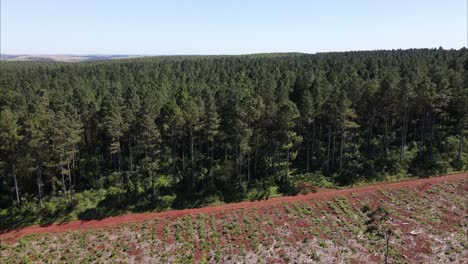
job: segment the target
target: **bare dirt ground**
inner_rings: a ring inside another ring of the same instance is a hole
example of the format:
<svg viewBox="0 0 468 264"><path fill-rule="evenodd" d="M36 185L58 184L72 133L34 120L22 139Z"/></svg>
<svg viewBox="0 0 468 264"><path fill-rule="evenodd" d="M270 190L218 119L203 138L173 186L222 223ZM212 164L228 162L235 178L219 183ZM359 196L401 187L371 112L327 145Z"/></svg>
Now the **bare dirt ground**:
<svg viewBox="0 0 468 264"><path fill-rule="evenodd" d="M176 210L157 213L146 213L130 214L97 220L85 221L80 220L67 222L62 224L54 224L47 226L42 226L36 225L9 231L0 234L0 240L11 243L16 241L20 237L31 234L57 233L71 231L101 228L128 223L137 222L141 222L154 219L167 219L176 218L188 215L209 214L218 214L228 211L253 207L257 208L270 207L284 203L288 203L306 201L312 199L330 198L338 196L346 196L352 198L352 196L369 193L381 190L393 190L403 188L416 188L422 192L434 184L449 182L454 182L468 179L468 172L422 179L414 179L391 183L376 184L363 187L351 188L336 190L320 190L319 192L310 194L285 197L279 197L261 201L248 201L237 203L227 204L194 209Z"/></svg>

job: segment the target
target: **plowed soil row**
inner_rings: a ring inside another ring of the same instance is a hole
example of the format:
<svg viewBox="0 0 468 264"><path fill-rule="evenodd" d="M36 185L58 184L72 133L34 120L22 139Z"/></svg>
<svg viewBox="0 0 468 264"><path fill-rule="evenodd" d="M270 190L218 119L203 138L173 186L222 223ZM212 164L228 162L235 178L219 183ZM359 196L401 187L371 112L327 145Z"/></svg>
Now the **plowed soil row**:
<svg viewBox="0 0 468 264"><path fill-rule="evenodd" d="M45 226L35 225L23 228L8 231L0 234L0 239L4 241L11 242L22 236L30 234L38 234L51 233L99 228L132 222L138 222L156 218L175 218L187 215L191 215L217 213L230 210L247 208L254 206L258 208L262 207L266 207L283 203L296 202L316 198L327 198L345 195L369 193L379 190L387 190L411 187L420 187L422 191L433 184L445 182L450 182L468 179L468 173L465 172L456 174L422 179L414 179L391 183L376 184L363 187L349 188L337 190L326 190L311 194L273 198L268 200L256 201L248 201L193 209L175 210L156 213L139 213L129 214L97 220L93 220L87 221L79 220Z"/></svg>

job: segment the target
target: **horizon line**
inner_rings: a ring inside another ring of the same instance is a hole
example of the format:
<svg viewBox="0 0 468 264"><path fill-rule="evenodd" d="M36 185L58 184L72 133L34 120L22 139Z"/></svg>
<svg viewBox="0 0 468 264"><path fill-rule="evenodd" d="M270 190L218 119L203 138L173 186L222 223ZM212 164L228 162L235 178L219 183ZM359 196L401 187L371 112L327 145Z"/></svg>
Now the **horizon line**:
<svg viewBox="0 0 468 264"><path fill-rule="evenodd" d="M326 53L349 52L374 51L384 51L403 50L426 49L431 50L431 49L454 50L459 50L468 47L464 46L457 48L444 48L442 45L437 47L421 47L409 48L373 49L366 49L344 50L317 51L315 52L291 51L265 51L246 53L205 53L175 53L167 54L145 53L67 53L16 53L0 52L0 55L13 55L17 56L24 55L47 56L56 56L60 55L75 56L220 56L243 55L268 54L285 54L289 53L308 54Z"/></svg>

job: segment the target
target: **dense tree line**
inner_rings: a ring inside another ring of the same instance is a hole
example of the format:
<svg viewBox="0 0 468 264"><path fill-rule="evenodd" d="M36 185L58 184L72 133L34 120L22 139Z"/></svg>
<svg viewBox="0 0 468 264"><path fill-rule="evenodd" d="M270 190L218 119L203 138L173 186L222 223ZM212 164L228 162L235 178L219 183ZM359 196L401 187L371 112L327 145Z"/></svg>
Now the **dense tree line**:
<svg viewBox="0 0 468 264"><path fill-rule="evenodd" d="M117 187L127 196L156 201L163 195L175 195L187 200L197 195L215 194L221 197L241 197L252 186L287 186L297 175L324 176L339 184L349 184L363 178L372 179L387 175L406 174L421 176L466 169L468 156L466 140L468 105L468 51L464 48L460 50L405 50L314 54L277 54L242 56L207 56L143 58L84 63L23 62L1 62L0 89L0 209L34 199L40 206L45 197L58 196L72 201L74 193L90 189Z"/></svg>

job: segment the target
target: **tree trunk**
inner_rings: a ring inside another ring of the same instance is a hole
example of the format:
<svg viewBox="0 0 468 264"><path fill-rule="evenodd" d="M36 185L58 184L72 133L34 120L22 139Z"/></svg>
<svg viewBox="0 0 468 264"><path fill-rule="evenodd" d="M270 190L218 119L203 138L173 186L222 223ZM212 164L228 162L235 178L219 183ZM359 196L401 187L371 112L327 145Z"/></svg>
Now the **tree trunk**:
<svg viewBox="0 0 468 264"><path fill-rule="evenodd" d="M202 140L200 140L199 143L198 148L199 146L199 157L197 161L198 161L198 171L201 172L203 171L204 165L203 161L204 159L204 152ZM204 175L203 173L200 173L201 180L203 183Z"/></svg>
<svg viewBox="0 0 468 264"><path fill-rule="evenodd" d="M330 156L331 140L331 129L332 128L328 127L328 136L327 153L327 164L326 162L327 169L327 173L330 173Z"/></svg>
<svg viewBox="0 0 468 264"><path fill-rule="evenodd" d="M228 151L225 143L223 144L224 150L224 162L226 162L227 161Z"/></svg>
<svg viewBox="0 0 468 264"><path fill-rule="evenodd" d="M132 143L132 138L130 134L129 135L129 139L128 137L129 141L128 143L129 153L129 157L130 167L130 171L133 171L133 159L132 150L132 146L131 141Z"/></svg>
<svg viewBox="0 0 468 264"><path fill-rule="evenodd" d="M371 116L368 120L369 122L367 123L368 129L367 146L368 147L370 147L373 136L373 129L375 112L373 109Z"/></svg>
<svg viewBox="0 0 468 264"><path fill-rule="evenodd" d="M461 161L462 157L463 148L464 140L464 135L462 131L462 134L460 136L458 154L458 161Z"/></svg>
<svg viewBox="0 0 468 264"><path fill-rule="evenodd" d="M74 197L73 190L71 175L70 167L70 163L68 160L67 164L68 174L69 185L70 195L71 200L73 200L73 195Z"/></svg>
<svg viewBox="0 0 468 264"><path fill-rule="evenodd" d="M333 169L335 168L336 164L336 160L335 156L336 150L336 139L335 135L333 135L332 138L332 142L333 146L332 147L332 151L331 164ZM334 130L333 132L332 130L332 134L334 134Z"/></svg>
<svg viewBox="0 0 468 264"><path fill-rule="evenodd" d="M65 177L64 173L63 172L63 166L62 164L63 160L61 155L60 158L60 167L61 173L60 171L62 178L63 191L63 195L66 199L67 197L66 192Z"/></svg>
<svg viewBox="0 0 468 264"><path fill-rule="evenodd" d="M248 182L250 184L251 173L250 166L250 151L249 149L248 153L247 168L248 166L247 170Z"/></svg>
<svg viewBox="0 0 468 264"><path fill-rule="evenodd" d="M37 182L38 190L39 204L41 209L43 207L42 194L42 181L41 176L42 178L42 173L41 166L38 166L37 175Z"/></svg>
<svg viewBox="0 0 468 264"><path fill-rule="evenodd" d="M319 126L318 136L316 144L314 141L313 146L313 154L312 158L315 160L317 160L321 158L321 148L322 134L323 130L322 123L320 123Z"/></svg>
<svg viewBox="0 0 468 264"><path fill-rule="evenodd" d="M194 143L193 134L191 130L189 137L190 143L190 156L191 162L190 166L191 172L192 182L192 186L195 186L194 166Z"/></svg>
<svg viewBox="0 0 468 264"><path fill-rule="evenodd" d="M286 181L287 183L289 179L288 174L289 176L289 167L290 151L290 147L288 147L287 150L286 165L286 173L285 178L286 176Z"/></svg>
<svg viewBox="0 0 468 264"><path fill-rule="evenodd" d="M176 164L176 156L175 151L176 153L175 146L174 130L175 129L171 128L171 132L172 150L172 178L173 192L175 192L176 184L176 170L175 172Z"/></svg>
<svg viewBox="0 0 468 264"><path fill-rule="evenodd" d="M122 190L125 190L124 177L122 172L121 174L121 169L122 151L121 147L120 138L118 138L118 148L117 159L118 171L120 175L121 181L121 186ZM120 197L119 198L120 200Z"/></svg>
<svg viewBox="0 0 468 264"><path fill-rule="evenodd" d="M309 172L309 159L310 161L309 156L309 138L307 138L306 145L306 171Z"/></svg>
<svg viewBox="0 0 468 264"><path fill-rule="evenodd" d="M388 123L388 119L385 115L384 119L384 123L385 123L384 127L384 131L383 146L383 157L387 158L387 151L388 145L387 147L387 142L388 138L387 140Z"/></svg>
<svg viewBox="0 0 468 264"><path fill-rule="evenodd" d="M12 167L13 172L12 170L14 180L16 196L17 204L17 206L20 206L20 202L18 186L16 175L15 166L13 162Z"/></svg>
<svg viewBox="0 0 468 264"><path fill-rule="evenodd" d="M431 130L430 139L430 144L429 146L430 154L432 157L432 148L434 140L435 135L436 121L435 113L432 110L430 113L430 132Z"/></svg>
<svg viewBox="0 0 468 264"><path fill-rule="evenodd" d="M345 138L344 131L344 127L342 127L341 132L340 150L339 165L339 173L341 176L342 170L343 157L344 141L344 136Z"/></svg>
<svg viewBox="0 0 468 264"><path fill-rule="evenodd" d="M353 136L352 140L353 144L353 148L356 149L357 147L357 129L353 129Z"/></svg>
<svg viewBox="0 0 468 264"><path fill-rule="evenodd" d="M73 182L73 186L76 186L76 182L75 169L75 146L73 146L72 159L72 174Z"/></svg>
<svg viewBox="0 0 468 264"><path fill-rule="evenodd" d="M420 144L419 151L418 155L420 159L422 156L422 151L424 144L425 125L426 117L426 111L425 113L424 111L423 116L422 122L421 127L422 125L421 130L421 139Z"/></svg>
<svg viewBox="0 0 468 264"><path fill-rule="evenodd" d="M257 175L257 163L258 149L257 151L258 147L258 137L256 134L255 138L255 142L254 159L254 176L256 179Z"/></svg>
<svg viewBox="0 0 468 264"><path fill-rule="evenodd" d="M185 172L186 167L186 163L185 159L186 161L185 154L185 147L183 147L182 150L182 167L184 174Z"/></svg>
<svg viewBox="0 0 468 264"><path fill-rule="evenodd" d="M400 161L404 160L403 159L403 156L406 143L406 134L407 128L408 110L408 104L405 104L405 106L403 118L403 123L401 140L400 153Z"/></svg>
<svg viewBox="0 0 468 264"><path fill-rule="evenodd" d="M119 140L119 144L118 155L118 167L120 173L122 170L122 150L120 142L120 138Z"/></svg>
<svg viewBox="0 0 468 264"><path fill-rule="evenodd" d="M152 187L151 194L152 199L154 202L156 189L155 180L154 173L153 169L154 169L152 165L151 168L151 185Z"/></svg>
<svg viewBox="0 0 468 264"><path fill-rule="evenodd" d="M214 180L213 175L214 159L214 140L212 137L211 141L210 158L210 173L211 181L213 184Z"/></svg>
<svg viewBox="0 0 468 264"><path fill-rule="evenodd" d="M239 167L240 154L239 153L239 149L236 145L235 152L235 161L236 173L238 177L239 182L239 186L241 183L241 177Z"/></svg>
<svg viewBox="0 0 468 264"><path fill-rule="evenodd" d="M317 122L313 121L313 131L312 136L311 153L311 158L314 159L315 157L315 145L316 129L316 123ZM310 168L310 164L308 164L309 169ZM311 160L307 161L310 162L310 161Z"/></svg>

